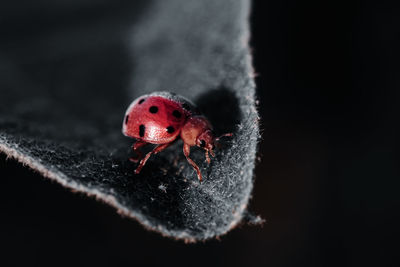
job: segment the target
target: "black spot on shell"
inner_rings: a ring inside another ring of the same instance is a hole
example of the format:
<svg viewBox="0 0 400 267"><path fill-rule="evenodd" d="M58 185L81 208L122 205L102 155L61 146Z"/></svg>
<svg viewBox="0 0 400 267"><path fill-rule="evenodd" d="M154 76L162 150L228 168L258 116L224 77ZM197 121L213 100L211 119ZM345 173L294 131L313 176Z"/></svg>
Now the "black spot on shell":
<svg viewBox="0 0 400 267"><path fill-rule="evenodd" d="M139 136L142 137L144 136L145 132L145 127L142 123L139 127Z"/></svg>
<svg viewBox="0 0 400 267"><path fill-rule="evenodd" d="M170 126L169 125L166 129L168 133L173 133L175 131L174 127Z"/></svg>
<svg viewBox="0 0 400 267"><path fill-rule="evenodd" d="M174 117L179 118L181 117L181 112L177 111L179 110L174 110L172 114Z"/></svg>
<svg viewBox="0 0 400 267"><path fill-rule="evenodd" d="M154 114L158 112L158 107L156 106L152 106L149 108L149 112Z"/></svg>
<svg viewBox="0 0 400 267"><path fill-rule="evenodd" d="M125 124L127 124L129 120L129 116L128 114L125 118Z"/></svg>
<svg viewBox="0 0 400 267"><path fill-rule="evenodd" d="M142 99L138 102L138 104L142 104L145 100L144 98Z"/></svg>

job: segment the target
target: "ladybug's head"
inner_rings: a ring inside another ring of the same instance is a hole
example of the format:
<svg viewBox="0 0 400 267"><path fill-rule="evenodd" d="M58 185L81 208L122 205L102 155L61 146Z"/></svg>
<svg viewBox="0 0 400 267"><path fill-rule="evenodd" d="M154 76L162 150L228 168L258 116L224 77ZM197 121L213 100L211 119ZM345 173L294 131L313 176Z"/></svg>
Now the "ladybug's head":
<svg viewBox="0 0 400 267"><path fill-rule="evenodd" d="M220 136L220 137L215 138L211 129L207 129L199 135L198 136L196 140L196 145L206 150L206 159L208 163L210 163L210 159L208 153L208 152L214 157L215 155L213 149L214 151L215 146L220 146L219 143L219 139L222 137L228 136L232 136L232 133L228 133Z"/></svg>
<svg viewBox="0 0 400 267"><path fill-rule="evenodd" d="M196 139L196 145L210 152L213 157L214 155L214 154L213 150L215 146L215 139L211 129L206 129L206 130L199 134Z"/></svg>
<svg viewBox="0 0 400 267"><path fill-rule="evenodd" d="M209 122L204 116L194 116L189 118L183 127L181 131L181 137L184 143L190 146L197 146L205 150L206 159L208 163L210 163L209 152L213 156L215 156L213 151L216 145L218 146L218 142L220 137L216 138L213 133L211 124ZM233 136L229 133L222 136Z"/></svg>

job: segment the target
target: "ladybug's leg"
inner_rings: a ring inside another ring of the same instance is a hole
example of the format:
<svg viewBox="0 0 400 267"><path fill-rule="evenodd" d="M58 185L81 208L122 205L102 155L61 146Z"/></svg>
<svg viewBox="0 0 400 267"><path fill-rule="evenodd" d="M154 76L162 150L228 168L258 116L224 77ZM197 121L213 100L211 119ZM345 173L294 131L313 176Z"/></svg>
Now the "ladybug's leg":
<svg viewBox="0 0 400 267"><path fill-rule="evenodd" d="M206 160L209 165L211 161L210 159L208 150L206 150L205 153Z"/></svg>
<svg viewBox="0 0 400 267"><path fill-rule="evenodd" d="M138 167L136 168L135 173L136 174L138 174L141 170L142 168L150 157L151 155L156 154L160 152L172 144L172 141L171 143L161 144L156 146L151 152L147 153L145 157L141 160Z"/></svg>
<svg viewBox="0 0 400 267"><path fill-rule="evenodd" d="M189 159L190 150L190 146L188 144L184 144L183 149L184 154L187 160L192 166L195 170L196 170L199 181L202 182L202 176L199 168L195 162L190 158Z"/></svg>
<svg viewBox="0 0 400 267"><path fill-rule="evenodd" d="M139 148L149 143L142 141L137 140L132 147L133 150L136 154L136 156L130 158L129 160L135 163L136 163L142 158L142 154Z"/></svg>

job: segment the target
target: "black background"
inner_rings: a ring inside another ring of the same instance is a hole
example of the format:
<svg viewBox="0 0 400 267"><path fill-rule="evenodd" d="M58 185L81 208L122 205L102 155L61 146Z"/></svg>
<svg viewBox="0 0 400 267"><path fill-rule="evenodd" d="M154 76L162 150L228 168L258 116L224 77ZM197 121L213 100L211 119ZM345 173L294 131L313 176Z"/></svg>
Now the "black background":
<svg viewBox="0 0 400 267"><path fill-rule="evenodd" d="M136 222L120 216L111 208L79 194L74 194L1 155L0 168L0 208L1 212L0 233L1 252L0 265L4 262L14 265L95 265L99 266L122 265L170 265L291 266L395 266L397 262L400 201L398 195L400 180L396 144L398 133L398 100L400 81L399 49L400 45L400 10L392 2L340 1L254 1L251 22L253 58L256 72L260 75L256 78L260 103L259 108L262 118L263 140L260 145L254 193L249 209L267 220L264 227L242 226L218 240L189 245L168 239L146 230Z"/></svg>

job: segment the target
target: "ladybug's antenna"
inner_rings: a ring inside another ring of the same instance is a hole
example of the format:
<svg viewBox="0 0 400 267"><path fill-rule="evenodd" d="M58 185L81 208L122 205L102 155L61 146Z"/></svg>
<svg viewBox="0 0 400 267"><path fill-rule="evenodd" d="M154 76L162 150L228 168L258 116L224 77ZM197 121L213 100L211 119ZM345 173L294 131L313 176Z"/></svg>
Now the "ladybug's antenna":
<svg viewBox="0 0 400 267"><path fill-rule="evenodd" d="M233 136L233 133L227 133L225 134L224 134L216 138L215 137L215 141L217 141L217 142L223 137L229 137Z"/></svg>
<svg viewBox="0 0 400 267"><path fill-rule="evenodd" d="M215 157L214 151L211 149L210 152L211 156L214 157Z"/></svg>
<svg viewBox="0 0 400 267"><path fill-rule="evenodd" d="M216 138L215 139L215 145L219 148L221 148L221 146L219 142L219 140L223 137L229 137L233 136L233 133L228 133L224 134Z"/></svg>

